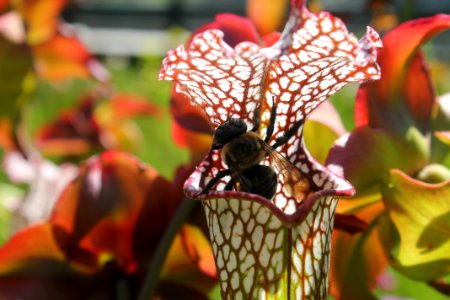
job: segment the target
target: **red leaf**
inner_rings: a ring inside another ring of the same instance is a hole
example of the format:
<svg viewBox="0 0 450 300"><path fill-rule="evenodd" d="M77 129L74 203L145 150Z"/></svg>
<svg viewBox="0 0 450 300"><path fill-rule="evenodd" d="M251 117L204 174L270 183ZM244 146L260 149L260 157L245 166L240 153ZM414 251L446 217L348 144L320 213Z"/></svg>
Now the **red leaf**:
<svg viewBox="0 0 450 300"><path fill-rule="evenodd" d="M354 215L352 215L336 213L334 223L335 221L335 228L350 234L354 234L365 231L367 230L368 224L363 220Z"/></svg>
<svg viewBox="0 0 450 300"><path fill-rule="evenodd" d="M294 7L301 8L305 6L305 0L291 0L291 6Z"/></svg>
<svg viewBox="0 0 450 300"><path fill-rule="evenodd" d="M265 47L270 47L274 45L280 38L281 37L281 33L277 32L273 32L264 36L262 40L262 45Z"/></svg>
<svg viewBox="0 0 450 300"><path fill-rule="evenodd" d="M191 153L191 161L200 161L211 146L212 140L212 129L204 113L203 113L196 107L191 104L189 98L183 93L176 92L176 88L173 88L170 106L171 113L174 119L172 123L172 136L175 142L179 147L188 148Z"/></svg>
<svg viewBox="0 0 450 300"><path fill-rule="evenodd" d="M172 91L172 95L170 105L171 112L176 122L182 127L189 130L199 133L209 134L212 135L212 129L205 114L197 107L191 105L189 98L183 93L177 93L175 87Z"/></svg>
<svg viewBox="0 0 450 300"><path fill-rule="evenodd" d="M233 47L239 43L245 41L252 42L258 44L259 42L259 36L254 26L250 20L246 18L237 15L231 14L217 14L214 22L204 25L198 29L193 33L189 42L189 44L196 35L209 29L219 29L225 34L224 39L229 45Z"/></svg>
<svg viewBox="0 0 450 300"><path fill-rule="evenodd" d="M99 125L93 116L94 107L98 96L94 93L90 93L79 99L80 103L75 107L70 110L62 112L60 116L54 121L42 127L38 133L38 145L41 151L47 154L58 155L79 155L86 154L94 148L101 146L99 137L100 131Z"/></svg>
<svg viewBox="0 0 450 300"><path fill-rule="evenodd" d="M50 221L57 227L58 241L65 251L72 254L74 260L83 260L83 250L93 254L99 258L103 257L103 263L109 260L114 260L125 272L132 272L136 270L138 257L134 254L151 254L172 216L181 197L177 192L176 188L157 174L155 170L145 167L134 158L121 152L110 151L88 161L81 169L79 177L64 191L55 207ZM141 244L148 247L140 248Z"/></svg>
<svg viewBox="0 0 450 300"><path fill-rule="evenodd" d="M212 140L212 135L199 133L186 129L182 127L176 122L172 122L172 136L176 145L180 147L186 148L190 150L191 158L191 162L199 162L205 155L211 146Z"/></svg>
<svg viewBox="0 0 450 300"><path fill-rule="evenodd" d="M147 261L152 258L153 253L160 239L171 221L172 217L184 195L182 189L183 183L192 171L193 166L183 166L178 168L172 183L167 182L165 179L159 176L153 180L145 191L145 201L138 218L133 235L133 249L135 257L139 259L142 266L148 266Z"/></svg>
<svg viewBox="0 0 450 300"><path fill-rule="evenodd" d="M6 10L9 5L9 0L0 0L0 13L3 13L5 10L6 12Z"/></svg>
<svg viewBox="0 0 450 300"><path fill-rule="evenodd" d="M383 39L383 47L379 52L378 60L382 73L381 80L364 84L359 91L355 108L355 119L357 126L369 125L373 127L382 128L388 131L401 131L413 125L423 131L427 130L432 107L435 100L434 91L431 83L428 69L423 61L423 55L417 51L421 45L436 34L450 27L450 16L443 15L436 16L407 22L390 31Z"/></svg>

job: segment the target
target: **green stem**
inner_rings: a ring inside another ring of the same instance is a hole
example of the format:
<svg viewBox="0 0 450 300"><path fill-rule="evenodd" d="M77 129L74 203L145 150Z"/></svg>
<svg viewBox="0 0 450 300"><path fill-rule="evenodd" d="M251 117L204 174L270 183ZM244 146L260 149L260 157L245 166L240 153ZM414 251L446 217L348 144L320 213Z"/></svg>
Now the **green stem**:
<svg viewBox="0 0 450 300"><path fill-rule="evenodd" d="M186 198L185 197L177 210L171 222L157 248L155 254L152 259L144 281L143 287L138 296L138 300L147 300L152 299L152 297L158 284L160 272L164 263L169 249L175 237L182 225L190 214L194 207L195 207L196 201Z"/></svg>

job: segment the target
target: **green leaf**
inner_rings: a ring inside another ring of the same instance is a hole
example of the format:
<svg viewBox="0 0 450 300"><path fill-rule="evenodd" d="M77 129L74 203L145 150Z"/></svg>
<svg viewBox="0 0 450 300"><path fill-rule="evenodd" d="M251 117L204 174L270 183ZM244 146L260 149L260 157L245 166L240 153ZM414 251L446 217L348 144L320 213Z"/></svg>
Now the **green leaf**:
<svg viewBox="0 0 450 300"><path fill-rule="evenodd" d="M431 128L434 133L431 137L431 161L439 163L444 163L450 168L450 164L446 163L450 155L450 132L448 131L450 127L450 95L446 95L439 98L436 105L431 124Z"/></svg>
<svg viewBox="0 0 450 300"><path fill-rule="evenodd" d="M338 134L332 129L325 124L318 121L312 120L308 120L305 125L303 135L305 139L306 147L313 157L320 163L324 163L329 152L334 142L338 138Z"/></svg>
<svg viewBox="0 0 450 300"><path fill-rule="evenodd" d="M392 223L393 228L389 228L389 222L384 222L384 232L391 232L385 238L385 247L391 254L394 267L405 275L415 279L428 281L443 276L450 270L450 180L439 184L427 184L411 178L398 170L391 170L388 183L383 185L382 192L387 213ZM397 245L399 251L393 251ZM393 229L398 233L397 238Z"/></svg>
<svg viewBox="0 0 450 300"><path fill-rule="evenodd" d="M429 286L426 282L416 281L402 275L401 273L397 272L390 267L384 276L389 280L387 287L377 289L376 294L379 299L423 299L444 300L448 300L448 297L438 292Z"/></svg>
<svg viewBox="0 0 450 300"><path fill-rule="evenodd" d="M27 86L31 77L27 76L32 69L32 59L30 50L27 46L13 43L0 34L0 113L0 117L14 117L20 107L22 101L22 97L29 86Z"/></svg>
<svg viewBox="0 0 450 300"><path fill-rule="evenodd" d="M357 197L376 192L378 185L388 177L390 169L397 168L409 174L414 174L424 167L428 159L428 153L425 139L416 129L412 128L408 131L402 139L395 138L389 134L382 130L365 127L359 127L350 134L339 139L335 145L331 150L327 159L327 165L334 170L341 170L342 175L353 184L357 192Z"/></svg>

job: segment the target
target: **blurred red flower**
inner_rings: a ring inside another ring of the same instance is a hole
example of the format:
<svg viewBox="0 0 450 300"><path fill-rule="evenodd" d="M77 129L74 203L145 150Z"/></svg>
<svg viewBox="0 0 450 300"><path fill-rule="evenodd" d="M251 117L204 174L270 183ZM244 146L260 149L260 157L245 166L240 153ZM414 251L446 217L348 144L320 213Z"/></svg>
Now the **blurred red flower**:
<svg viewBox="0 0 450 300"><path fill-rule="evenodd" d="M119 294L135 298L142 285L143 277L156 248L183 196L180 183L190 171L181 167L173 184L159 176L156 171L146 166L129 155L114 151L109 151L90 159L81 167L79 176L63 191L48 221L26 229L13 236L0 250L0 297L10 299L14 298L53 299L115 299ZM187 225L182 228L166 261L163 275L157 294L164 297L175 297L182 295L188 299L206 299L205 295L216 282L215 268L210 247L202 233L194 227Z"/></svg>

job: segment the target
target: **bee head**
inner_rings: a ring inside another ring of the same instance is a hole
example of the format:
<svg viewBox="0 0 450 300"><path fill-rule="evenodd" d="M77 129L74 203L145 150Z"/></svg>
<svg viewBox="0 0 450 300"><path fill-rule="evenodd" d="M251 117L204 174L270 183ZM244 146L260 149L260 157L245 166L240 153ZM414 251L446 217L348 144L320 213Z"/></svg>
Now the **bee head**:
<svg viewBox="0 0 450 300"><path fill-rule="evenodd" d="M220 149L227 143L234 138L239 136L247 132L247 125L243 120L235 118L230 118L218 127L215 132L214 135L212 147L214 149Z"/></svg>

